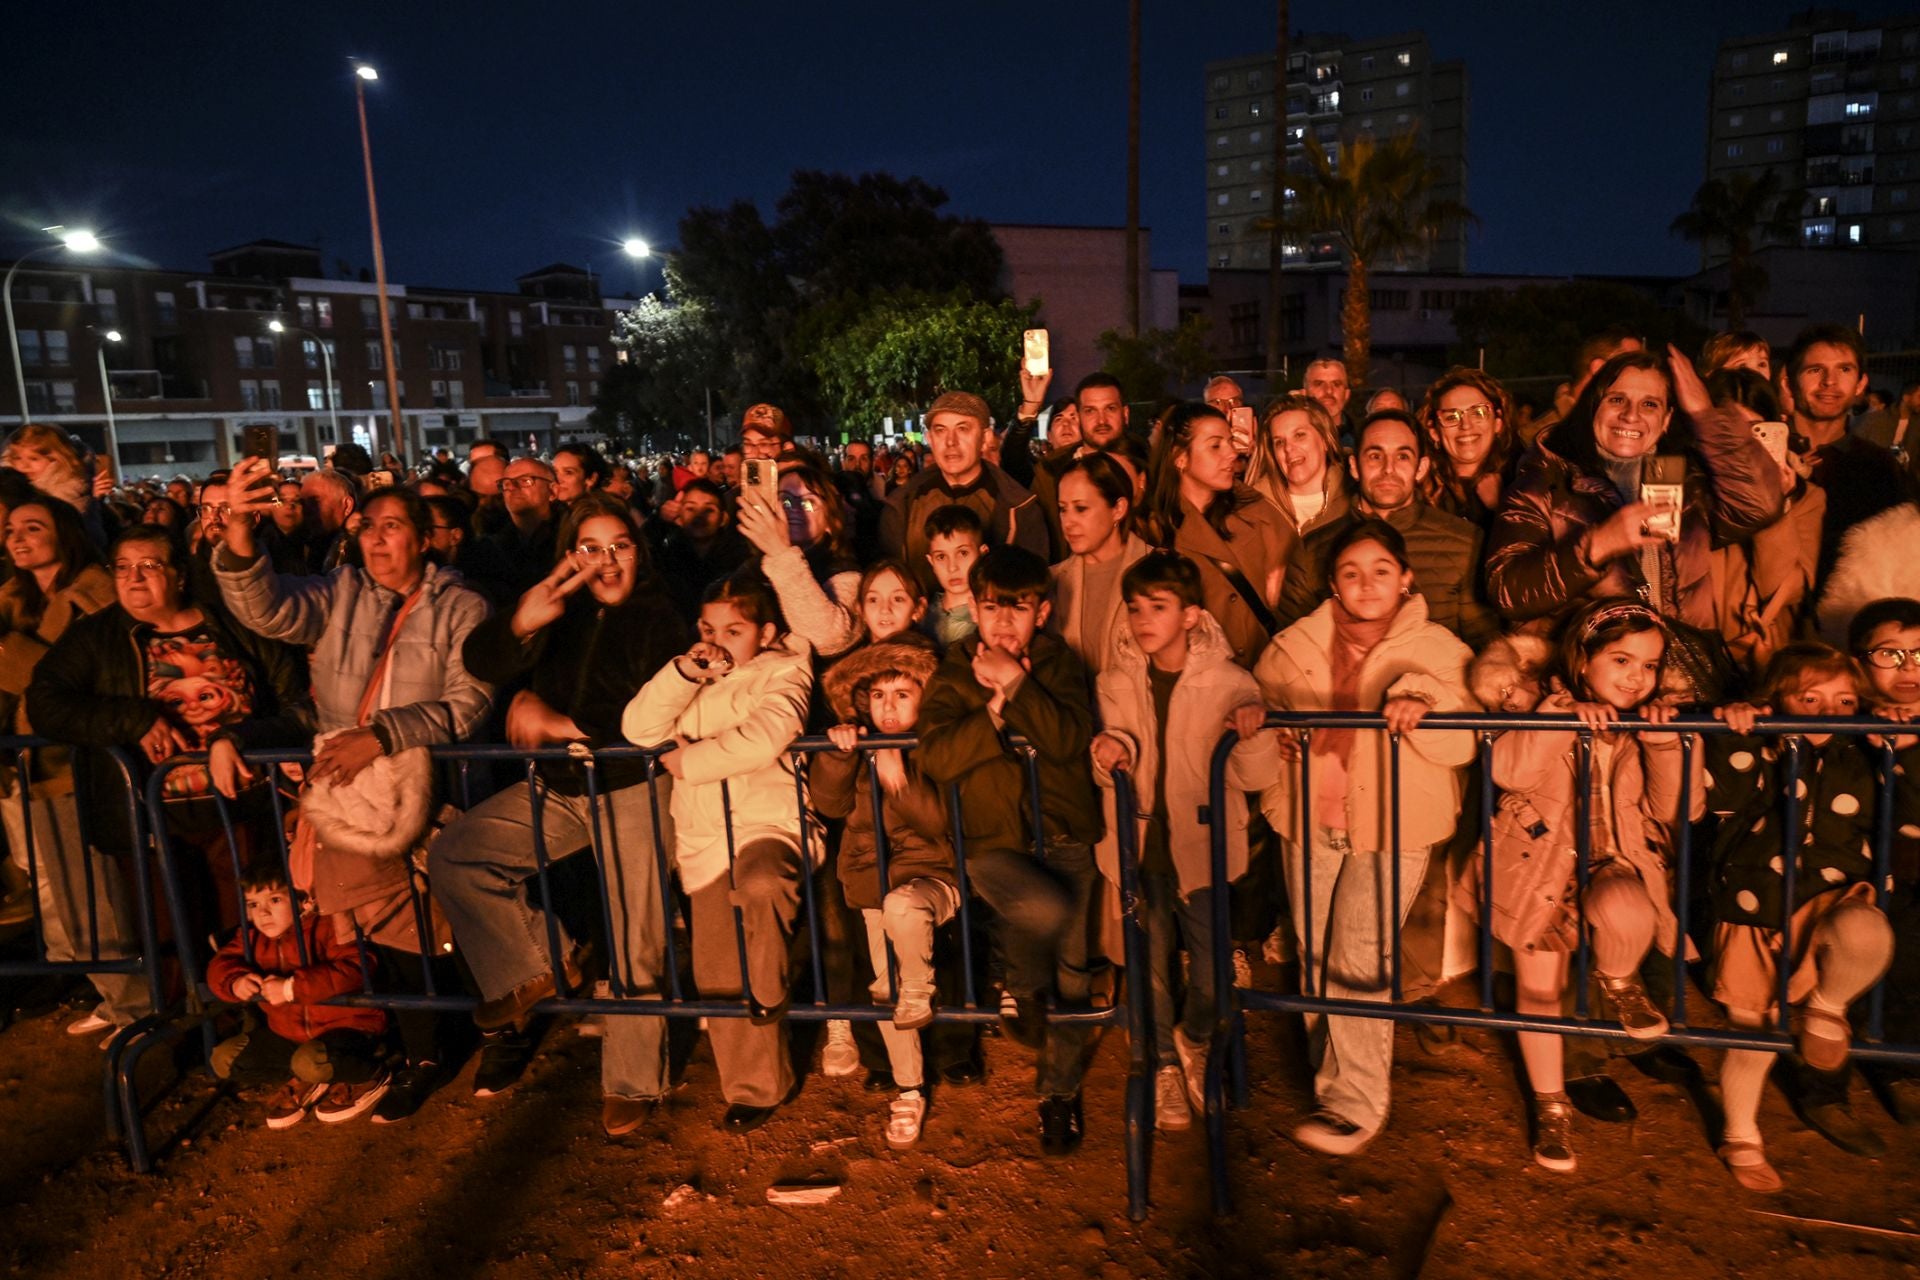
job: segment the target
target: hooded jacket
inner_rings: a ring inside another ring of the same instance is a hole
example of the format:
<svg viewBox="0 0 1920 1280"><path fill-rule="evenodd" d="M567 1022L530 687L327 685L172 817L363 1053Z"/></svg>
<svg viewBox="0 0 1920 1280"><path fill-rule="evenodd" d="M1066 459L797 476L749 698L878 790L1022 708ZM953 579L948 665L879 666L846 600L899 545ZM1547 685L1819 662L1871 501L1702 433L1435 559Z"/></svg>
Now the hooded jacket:
<svg viewBox="0 0 1920 1280"><path fill-rule="evenodd" d="M209 961L205 978L210 989L223 1002L240 1003L232 984L249 973L294 980L293 1001L279 1004L260 1000L258 1007L271 1031L285 1040L301 1045L331 1030L352 1030L376 1035L386 1030L387 1020L384 1010L323 1004L333 997L360 991L364 983L356 946L337 935L331 915L306 916L277 938L265 938L250 926L241 928ZM305 935L306 964L302 960L296 930Z"/></svg>
<svg viewBox="0 0 1920 1280"><path fill-rule="evenodd" d="M1852 619L1865 605L1884 598L1920 598L1920 530L1920 504L1907 501L1866 520L1847 531L1820 597L1818 611L1819 632L1831 643L1844 648Z"/></svg>
<svg viewBox="0 0 1920 1280"><path fill-rule="evenodd" d="M879 910L882 902L871 774L862 753L829 751L814 754L808 773L815 810L824 818L845 818L846 825L838 855L838 873L848 905L860 910ZM913 751L902 751L907 783L897 792L882 791L880 801L887 851L887 890L891 890L919 877L956 884L948 814L942 788L925 777Z"/></svg>
<svg viewBox="0 0 1920 1280"><path fill-rule="evenodd" d="M1168 844L1182 898L1212 885L1211 829L1204 817L1210 805L1210 771L1213 752L1232 709L1262 699L1255 677L1236 664L1220 625L1203 610L1198 626L1188 635L1188 658L1174 686L1163 736L1170 749L1165 764ZM1095 679L1103 731L1125 741L1134 761L1130 775L1137 833L1144 842L1144 825L1156 807L1155 783L1159 772L1155 710L1146 657L1127 627L1118 632L1115 662ZM1273 735L1265 732L1236 744L1229 756L1226 771L1227 873L1230 881L1242 877L1248 865L1248 791L1260 791L1275 781L1281 764ZM1107 817L1106 831L1097 848L1098 865L1117 884L1119 871L1115 794L1111 772L1094 766Z"/></svg>

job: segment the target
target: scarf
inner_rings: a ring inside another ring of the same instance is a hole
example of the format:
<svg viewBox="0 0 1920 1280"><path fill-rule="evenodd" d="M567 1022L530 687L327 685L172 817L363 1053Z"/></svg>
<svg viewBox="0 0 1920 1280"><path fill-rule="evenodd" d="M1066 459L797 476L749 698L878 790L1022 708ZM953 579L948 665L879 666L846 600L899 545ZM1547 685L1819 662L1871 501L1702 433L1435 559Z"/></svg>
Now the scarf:
<svg viewBox="0 0 1920 1280"><path fill-rule="evenodd" d="M1361 620L1349 612L1337 597L1330 603L1334 632L1330 647L1331 711L1375 710L1359 706L1358 678L1366 656L1387 634L1398 612L1374 621ZM1349 727L1322 728L1313 734L1312 754L1315 772L1314 810L1328 828L1345 829L1348 762L1358 731Z"/></svg>

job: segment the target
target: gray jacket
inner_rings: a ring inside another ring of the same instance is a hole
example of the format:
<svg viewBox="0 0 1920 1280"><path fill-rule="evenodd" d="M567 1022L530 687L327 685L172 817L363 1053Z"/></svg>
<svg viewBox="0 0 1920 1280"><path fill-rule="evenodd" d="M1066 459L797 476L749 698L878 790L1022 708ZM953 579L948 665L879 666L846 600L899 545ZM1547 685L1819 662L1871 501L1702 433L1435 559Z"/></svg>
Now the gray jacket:
<svg viewBox="0 0 1920 1280"><path fill-rule="evenodd" d="M312 691L320 732L351 727L402 597L376 583L364 569L344 566L323 577L279 576L264 555L244 563L222 546L212 560L224 602L240 624L270 638L311 648ZM458 574L428 564L423 582L423 597L408 616L396 641L387 692L371 720L391 751L457 741L471 734L486 719L494 689L468 673L461 658L465 638L489 613L485 599L462 584Z"/></svg>

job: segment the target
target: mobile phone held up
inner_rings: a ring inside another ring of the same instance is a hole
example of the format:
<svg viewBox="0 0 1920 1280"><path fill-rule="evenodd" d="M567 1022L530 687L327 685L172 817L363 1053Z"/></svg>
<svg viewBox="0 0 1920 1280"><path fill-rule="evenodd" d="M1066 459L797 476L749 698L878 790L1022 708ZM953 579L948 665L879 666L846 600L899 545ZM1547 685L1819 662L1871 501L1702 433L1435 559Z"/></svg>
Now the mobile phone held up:
<svg viewBox="0 0 1920 1280"><path fill-rule="evenodd" d="M273 425L248 425L243 430L243 457L265 459L270 471L278 471L279 432Z"/></svg>
<svg viewBox="0 0 1920 1280"><path fill-rule="evenodd" d="M1050 343L1048 329L1027 329L1023 334L1023 367L1026 374L1033 377L1045 376L1050 370Z"/></svg>
<svg viewBox="0 0 1920 1280"><path fill-rule="evenodd" d="M1674 542L1679 541L1682 506L1684 502L1686 461L1682 455L1657 454L1646 457L1643 463L1639 496L1640 501L1656 509L1645 523L1646 533Z"/></svg>
<svg viewBox="0 0 1920 1280"><path fill-rule="evenodd" d="M771 511L778 513L780 509L778 466L775 462L767 459L745 459L742 464L742 492L757 493L762 497Z"/></svg>
<svg viewBox="0 0 1920 1280"><path fill-rule="evenodd" d="M1232 408L1229 412L1230 441L1236 453L1244 456L1252 452L1255 428L1255 413L1252 407L1243 405Z"/></svg>

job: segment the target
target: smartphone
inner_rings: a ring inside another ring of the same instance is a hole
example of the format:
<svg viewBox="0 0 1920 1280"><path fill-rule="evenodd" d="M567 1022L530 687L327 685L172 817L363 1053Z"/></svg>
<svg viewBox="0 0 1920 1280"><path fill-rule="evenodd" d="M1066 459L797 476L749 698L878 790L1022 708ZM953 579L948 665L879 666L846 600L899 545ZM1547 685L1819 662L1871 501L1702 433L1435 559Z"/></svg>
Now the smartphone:
<svg viewBox="0 0 1920 1280"><path fill-rule="evenodd" d="M265 459L270 471L278 471L279 432L277 427L270 425L249 425L243 429L243 457Z"/></svg>
<svg viewBox="0 0 1920 1280"><path fill-rule="evenodd" d="M366 478L364 487L370 491L392 487L396 481L394 475L390 470L376 470L369 472Z"/></svg>
<svg viewBox="0 0 1920 1280"><path fill-rule="evenodd" d="M1023 334L1024 354L1024 370L1029 376L1040 377L1050 372L1049 333L1043 328L1026 330Z"/></svg>
<svg viewBox="0 0 1920 1280"><path fill-rule="evenodd" d="M115 475L113 459L104 453L95 453L94 458L94 464L96 475L104 475L111 481L118 481Z"/></svg>
<svg viewBox="0 0 1920 1280"><path fill-rule="evenodd" d="M742 465L742 491L761 494L771 510L778 512L780 508L778 467L775 461L764 459L744 459Z"/></svg>
<svg viewBox="0 0 1920 1280"><path fill-rule="evenodd" d="M1680 534L1681 511L1684 502L1686 461L1683 456L1655 454L1643 461L1639 500L1657 509L1645 524L1647 533L1678 543Z"/></svg>
<svg viewBox="0 0 1920 1280"><path fill-rule="evenodd" d="M1229 413L1230 438L1236 453L1243 455L1250 454L1252 450L1255 430L1255 413L1252 407L1243 405L1231 409Z"/></svg>
<svg viewBox="0 0 1920 1280"><path fill-rule="evenodd" d="M1790 427L1784 422L1763 422L1752 423L1753 433L1777 465L1785 469L1788 465Z"/></svg>

